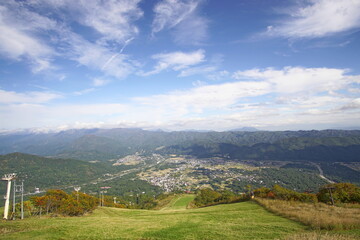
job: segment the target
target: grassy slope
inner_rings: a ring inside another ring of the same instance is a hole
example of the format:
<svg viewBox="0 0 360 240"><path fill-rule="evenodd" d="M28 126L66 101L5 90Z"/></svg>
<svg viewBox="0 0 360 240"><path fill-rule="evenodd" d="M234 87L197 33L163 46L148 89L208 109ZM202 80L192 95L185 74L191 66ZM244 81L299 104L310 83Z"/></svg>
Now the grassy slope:
<svg viewBox="0 0 360 240"><path fill-rule="evenodd" d="M157 211L104 208L97 209L93 214L85 217L50 218L33 218L20 221L0 223L0 239L277 239L304 230L306 227L297 223L275 215L268 212L254 202L245 202L241 203L215 206L206 208L186 210L185 207L193 196L185 196L173 201L168 210Z"/></svg>
<svg viewBox="0 0 360 240"><path fill-rule="evenodd" d="M179 195L172 199L170 203L165 207L160 210L182 210L186 209L191 201L194 200L195 196L196 195Z"/></svg>

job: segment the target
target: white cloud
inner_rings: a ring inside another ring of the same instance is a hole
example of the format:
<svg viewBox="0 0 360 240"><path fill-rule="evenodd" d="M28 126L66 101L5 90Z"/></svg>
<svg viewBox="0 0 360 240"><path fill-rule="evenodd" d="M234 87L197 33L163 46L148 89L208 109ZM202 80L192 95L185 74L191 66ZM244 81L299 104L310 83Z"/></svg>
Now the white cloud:
<svg viewBox="0 0 360 240"><path fill-rule="evenodd" d="M207 34L207 26L208 22L205 18L200 16L197 11L202 1L200 0L161 0L154 8L155 17L152 26L152 35L165 29L175 29L174 34L176 42L183 44L199 44L206 38Z"/></svg>
<svg viewBox="0 0 360 240"><path fill-rule="evenodd" d="M91 28L101 35L101 39L98 39L98 42L106 44L108 42L124 43L129 39L137 35L139 31L134 22L143 16L143 12L138 5L141 0L125 0L103 1L99 0L85 1L59 0L55 1L37 0L30 3L34 6L42 9L46 8L50 9L61 18L71 18L71 20L76 21L82 25L87 26ZM63 10L66 12L65 17L60 11L60 15L58 10Z"/></svg>
<svg viewBox="0 0 360 240"><path fill-rule="evenodd" d="M207 38L208 34L208 20L204 18L197 15L195 15L187 18L179 24L178 25L174 30L173 34L175 42L182 45L202 45Z"/></svg>
<svg viewBox="0 0 360 240"><path fill-rule="evenodd" d="M273 91L279 93L291 94L300 92L317 93L325 91L329 92L339 90L351 82L351 77L346 75L347 70L343 69L319 68L288 67L286 67L281 70L276 70L271 68L263 69L254 69L243 71L238 71L233 74L233 78L240 80L241 79L253 79L265 81L273 86Z"/></svg>
<svg viewBox="0 0 360 240"><path fill-rule="evenodd" d="M21 103L19 104L14 104L0 105L0 114L2 117L0 120L0 124L3 128L12 129L16 129L20 126L24 128L43 127L54 127L66 124L76 127L80 127L79 122L92 122L92 124L100 122L105 118L107 118L121 115L129 110L126 105L114 103L102 104L63 105L55 105L49 106L42 104L37 104Z"/></svg>
<svg viewBox="0 0 360 240"><path fill-rule="evenodd" d="M47 2L51 7L55 8L60 6L71 12L76 13L73 18L81 24L92 28L101 34L100 38L97 38L95 43L72 31L68 26L64 27L59 30L59 38L63 45L62 51L68 58L76 61L82 65L102 72L106 75L118 78L124 78L134 70L135 62L130 60L128 56L122 53L126 45L137 35L138 31L133 22L142 16L142 12L137 6L139 1L122 0L103 3L102 1L72 1L64 0L57 2Z"/></svg>
<svg viewBox="0 0 360 240"><path fill-rule="evenodd" d="M228 77L229 75L230 77L230 73L228 71L224 70L223 71L219 71L208 74L207 77L212 80L220 80Z"/></svg>
<svg viewBox="0 0 360 240"><path fill-rule="evenodd" d="M128 56L124 54L115 53L110 49L104 46L92 43L86 40L79 35L72 32L65 32L64 30L64 34L62 37L62 41L68 45L66 45L67 53L67 57L91 69L102 71L105 75L112 76L119 78L124 78L134 70L134 63L130 61Z"/></svg>
<svg viewBox="0 0 360 240"><path fill-rule="evenodd" d="M39 72L50 68L51 64L51 57L53 57L55 53L53 49L40 38L36 36L36 32L45 29L54 29L55 23L47 18L41 16L20 7L20 4L9 0L6 5L0 6L0 54L4 56L18 61L23 60L30 62L32 67L33 72Z"/></svg>
<svg viewBox="0 0 360 240"><path fill-rule="evenodd" d="M306 2L310 3L304 7L300 7L294 11L294 8L288 11L289 18L283 20L282 24L272 26L268 26L267 31L265 34L269 36L280 36L290 38L314 38L323 37L350 30L360 28L360 1L356 0L312 0Z"/></svg>
<svg viewBox="0 0 360 240"><path fill-rule="evenodd" d="M139 29L132 23L142 17L143 11L137 6L141 0L129 0L107 1L100 1L102 0L95 1L91 1L70 1L70 2L79 4L79 9L81 13L77 20L82 23L82 24L91 27L103 35L102 41L113 41L122 43L138 34Z"/></svg>
<svg viewBox="0 0 360 240"><path fill-rule="evenodd" d="M243 98L262 95L268 93L270 85L264 82L239 82L201 86L185 91L179 91L171 92L167 94L151 96L152 97L141 97L133 99L140 104L155 110L163 111L167 115L165 118L171 117L175 119L178 117L193 113L202 113L207 110L220 110L228 109L239 100Z"/></svg>
<svg viewBox="0 0 360 240"><path fill-rule="evenodd" d="M287 67L282 69L252 69L244 71L239 71L234 74L236 81L218 84L205 85L201 82L197 82L194 87L187 90L169 92L162 94L132 98L127 104L117 103L73 105L58 105L51 101L63 96L48 91L20 93L1 90L0 95L0 125L5 128L48 126L61 125L65 123L71 126L95 126L101 122L101 126L115 126L178 129L206 129L223 130L245 126L251 126L263 129L313 129L349 126L358 126L358 120L360 116L360 102L358 92L347 93L349 89L358 89L359 75L350 75L348 70L341 69Z"/></svg>
<svg viewBox="0 0 360 240"><path fill-rule="evenodd" d="M210 129L221 130L234 128L240 125L271 129L272 125L275 129L305 129L333 127L351 124L355 126L360 113L356 96L349 96L344 93L352 85L357 82L359 76L349 75L349 70L343 69L319 68L287 67L278 70L273 68L261 69L253 69L235 72L232 76L238 81L219 84L207 85L197 85L193 88L188 90L170 92L166 94L134 98L134 111L149 116L146 121L153 122L161 122L164 127L172 129ZM131 119L135 121L142 118L134 113Z"/></svg>
<svg viewBox="0 0 360 240"><path fill-rule="evenodd" d="M218 71L219 67L222 65L223 61L223 55L219 54L214 54L216 55L211 56L209 60L206 61L206 64L203 64L199 66L190 67L182 70L178 76L179 77L185 77L193 75L202 75L212 80L219 80L225 77L227 77L228 73L227 71Z"/></svg>
<svg viewBox="0 0 360 240"><path fill-rule="evenodd" d="M173 28L182 21L189 15L194 12L198 5L200 1L191 1L167 0L163 0L158 3L154 8L155 16L153 23L153 33L159 32L165 28Z"/></svg>
<svg viewBox="0 0 360 240"><path fill-rule="evenodd" d="M186 53L184 52L178 52L164 53L153 55L152 58L158 61L157 65L155 66L154 70L144 73L140 75L146 76L159 73L160 72L166 69L170 68L176 71L177 71L188 68L189 66L196 65L205 61L205 51L200 49L200 50L195 51Z"/></svg>
<svg viewBox="0 0 360 240"><path fill-rule="evenodd" d="M360 108L360 98L355 98L357 99L354 99L348 102L338 109L339 111L348 110L359 110Z"/></svg>
<svg viewBox="0 0 360 240"><path fill-rule="evenodd" d="M29 103L33 104L44 103L48 102L54 99L60 98L63 96L62 95L54 93L48 92L31 92L19 93L11 91L7 91L3 90L0 89L0 103L4 104L17 103Z"/></svg>
<svg viewBox="0 0 360 240"><path fill-rule="evenodd" d="M138 6L139 0L95 1L75 1L65 0L53 1L37 0L21 2L10 0L0 4L0 54L11 59L23 61L30 64L34 73L49 69L57 69L51 64L57 59L73 60L85 66L115 77L122 78L133 71L134 62L129 61L128 56L122 54L124 48L138 33L138 28L134 25L135 21L142 17L143 12ZM73 27L74 22L92 29L97 34L81 35L82 31L75 33Z"/></svg>

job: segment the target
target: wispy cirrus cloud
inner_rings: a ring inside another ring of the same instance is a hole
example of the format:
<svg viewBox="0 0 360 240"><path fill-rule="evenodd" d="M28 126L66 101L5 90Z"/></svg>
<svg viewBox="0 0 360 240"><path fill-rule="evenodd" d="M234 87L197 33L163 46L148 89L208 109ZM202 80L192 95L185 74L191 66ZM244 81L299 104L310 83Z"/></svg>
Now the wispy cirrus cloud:
<svg viewBox="0 0 360 240"><path fill-rule="evenodd" d="M123 44L129 39L130 39L137 35L139 31L138 27L133 23L143 16L143 12L138 5L142 0L121 0L119 1L79 1L81 2L73 1L67 1L73 3L78 3L79 11L82 14L76 19L81 23L94 29L102 35L100 42L117 42Z"/></svg>
<svg viewBox="0 0 360 240"><path fill-rule="evenodd" d="M168 53L162 53L153 55L152 58L157 61L157 63L154 68L154 69L148 72L142 73L140 73L140 75L145 76L147 76L159 73L162 71L170 68L176 71L182 70L194 65L196 65L205 61L205 51L201 49L199 49L199 50L191 52L180 52L180 51Z"/></svg>
<svg viewBox="0 0 360 240"><path fill-rule="evenodd" d="M101 45L90 42L85 39L81 36L77 34L70 31L66 32L66 34L64 30L64 35L62 36L62 40L64 43L64 47L67 51L66 52L66 57L77 62L81 65L88 67L89 69L93 69L101 72L105 75L120 78L124 78L129 74L134 71L134 64L127 55L118 53L114 53L113 50ZM107 65L104 67L105 63Z"/></svg>
<svg viewBox="0 0 360 240"><path fill-rule="evenodd" d="M199 7L203 1L201 0L163 0L156 4L154 8L155 17L152 24L152 35L153 35L163 30L169 30L173 29L174 38L177 43L184 44L200 44L205 40L207 36L208 20L200 15L198 12Z"/></svg>
<svg viewBox="0 0 360 240"><path fill-rule="evenodd" d="M73 95L77 96L81 96L92 92L96 90L96 88L85 88L87 89L83 89L78 91L73 92Z"/></svg>
<svg viewBox="0 0 360 240"><path fill-rule="evenodd" d="M34 73L56 68L54 64L55 60L73 60L84 66L114 77L121 78L128 75L133 69L134 63L130 61L128 56L122 54L125 46L137 35L139 31L134 22L142 17L143 12L138 6L139 1L120 0L114 1L71 1L67 0L51 1L40 0L24 2L10 0L0 3L0 29L2 33L0 37L0 54L8 58L29 63ZM93 30L93 34L83 35L81 31L76 31L73 27L74 21L80 26Z"/></svg>
<svg viewBox="0 0 360 240"><path fill-rule="evenodd" d="M11 0L0 5L0 54L8 58L18 61L25 61L29 62L33 72L38 72L47 69L51 66L51 58L54 57L55 53L54 49L50 46L40 37L36 35L43 30L50 30L55 27L56 23L52 20L30 11L21 7L20 3Z"/></svg>
<svg viewBox="0 0 360 240"><path fill-rule="evenodd" d="M215 54L207 61L203 64L196 66L191 67L181 70L180 75L179 73L178 77L186 77L194 75L202 75L211 80L220 80L225 78L229 76L229 72L225 70L219 70L219 69L223 62L223 55L219 54Z"/></svg>
<svg viewBox="0 0 360 240"><path fill-rule="evenodd" d="M291 39L304 38L317 38L324 37L343 32L360 28L360 1L354 0L310 0L304 2L306 4L295 9L293 8L289 9L286 13L288 17L282 20L282 23L277 24L267 27L267 31L263 34L267 36L293 38Z"/></svg>
<svg viewBox="0 0 360 240"><path fill-rule="evenodd" d="M57 15L64 23L69 24L65 21L75 21L84 26L89 27L98 33L101 36L95 40L99 43L107 44L108 42L113 43L113 42L123 44L129 39L137 35L139 31L138 27L133 23L143 16L143 12L138 5L142 0L125 0L103 1L99 0L87 1L81 1L61 0L55 1L37 0L30 3L30 4L39 8L51 10L52 13Z"/></svg>

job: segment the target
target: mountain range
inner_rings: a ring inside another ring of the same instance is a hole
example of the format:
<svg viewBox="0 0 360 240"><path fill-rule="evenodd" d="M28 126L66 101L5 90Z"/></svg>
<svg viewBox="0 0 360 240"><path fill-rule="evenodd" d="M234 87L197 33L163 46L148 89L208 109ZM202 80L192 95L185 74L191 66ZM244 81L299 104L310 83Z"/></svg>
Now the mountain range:
<svg viewBox="0 0 360 240"><path fill-rule="evenodd" d="M284 131L243 131L209 132L180 131L176 132L149 131L137 129L116 128L118 129L78 129L63 131L55 133L33 133L29 132L7 133L0 134L0 154L6 154L14 152L19 152L44 156L78 159L88 161L103 161L120 158L137 152L143 154L161 153L166 154L187 154L202 157L220 156L235 159L244 160L248 159L259 160L309 160L313 161L348 162L360 161L360 130Z"/></svg>
<svg viewBox="0 0 360 240"><path fill-rule="evenodd" d="M73 185L81 185L84 190L96 194L100 186L111 186L110 193L120 195L146 192L154 194L163 190L188 189L195 189L203 185L218 189L224 187L240 193L248 183L257 187L265 186L269 187L278 184L302 191L309 190L315 191L322 185L332 181L360 184L360 130L286 131L238 131L216 132L181 131L177 132L149 131L138 129L119 129L84 129L47 133L20 132L0 134L0 162L0 174L16 172L21 179L25 179L28 192L32 192L35 186L42 189L55 188L65 188L71 190ZM0 189L3 193L5 185L1 184Z"/></svg>

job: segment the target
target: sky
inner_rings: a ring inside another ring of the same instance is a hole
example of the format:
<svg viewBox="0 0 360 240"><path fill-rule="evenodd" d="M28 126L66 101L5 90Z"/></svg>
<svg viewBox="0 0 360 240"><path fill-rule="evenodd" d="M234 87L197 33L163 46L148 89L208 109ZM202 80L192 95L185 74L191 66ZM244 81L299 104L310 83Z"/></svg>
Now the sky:
<svg viewBox="0 0 360 240"><path fill-rule="evenodd" d="M116 127L173 130L187 130L191 129L223 131L245 127L252 127L262 130L360 129L360 0L130 0L78 0L30 0L26 1L0 0L0 130L36 129L42 131L78 128L111 128Z"/></svg>

